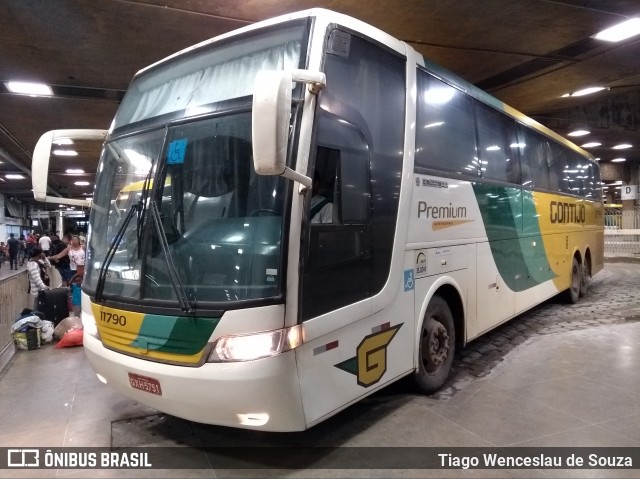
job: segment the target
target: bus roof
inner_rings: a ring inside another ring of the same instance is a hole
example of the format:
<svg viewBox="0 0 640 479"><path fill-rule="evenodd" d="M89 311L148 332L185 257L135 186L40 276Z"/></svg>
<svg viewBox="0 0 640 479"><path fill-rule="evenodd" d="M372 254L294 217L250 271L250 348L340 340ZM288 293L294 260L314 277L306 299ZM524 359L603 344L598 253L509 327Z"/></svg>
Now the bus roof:
<svg viewBox="0 0 640 479"><path fill-rule="evenodd" d="M314 17L324 20L326 24L337 22L349 28L367 35L402 54L408 58L421 58L426 70L484 103L509 115L518 121L538 131L570 148L593 161L594 156L569 140L469 82L443 67L416 52L411 46L375 27L362 21L344 14L321 8L310 9L294 12L254 23L206 40L186 48L142 69L136 73L135 77L170 60L240 34L280 23L302 18Z"/></svg>

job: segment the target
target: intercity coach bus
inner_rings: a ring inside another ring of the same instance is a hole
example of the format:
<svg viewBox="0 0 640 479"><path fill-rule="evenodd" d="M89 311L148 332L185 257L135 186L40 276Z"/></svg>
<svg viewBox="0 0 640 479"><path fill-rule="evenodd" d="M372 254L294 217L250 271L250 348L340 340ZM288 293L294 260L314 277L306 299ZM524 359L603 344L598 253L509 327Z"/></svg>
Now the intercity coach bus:
<svg viewBox="0 0 640 479"><path fill-rule="evenodd" d="M586 292L588 278L603 267L603 207L598 165L585 151L416 53L410 46L354 18L321 9L296 13L257 23L188 48L140 71L134 77L108 132L88 132L85 137L105 135L91 209L82 304L85 352L99 379L135 400L169 414L199 422L272 431L305 430L403 376L413 376L420 392L432 393L446 384L455 349L560 292L573 302ZM45 133L34 153L34 182L45 182L51 141L66 132ZM315 223L311 206L313 195L323 195L331 206L327 222Z"/></svg>

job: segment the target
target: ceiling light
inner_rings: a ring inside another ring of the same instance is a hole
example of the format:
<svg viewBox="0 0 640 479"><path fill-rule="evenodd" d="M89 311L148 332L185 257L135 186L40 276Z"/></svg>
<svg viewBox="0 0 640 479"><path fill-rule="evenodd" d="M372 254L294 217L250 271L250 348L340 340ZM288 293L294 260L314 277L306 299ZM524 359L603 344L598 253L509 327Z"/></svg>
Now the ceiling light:
<svg viewBox="0 0 640 479"><path fill-rule="evenodd" d="M567 134L569 136L576 137L581 136L588 135L590 132L586 130L576 130Z"/></svg>
<svg viewBox="0 0 640 479"><path fill-rule="evenodd" d="M90 185L90 182L86 181L76 181L74 184L78 186L86 186Z"/></svg>
<svg viewBox="0 0 640 479"><path fill-rule="evenodd" d="M640 33L640 18L633 18L601 31L594 36L593 38L600 40L612 42L616 42L624 40Z"/></svg>
<svg viewBox="0 0 640 479"><path fill-rule="evenodd" d="M623 162L627 160L624 158L617 158L610 160L613 162Z"/></svg>
<svg viewBox="0 0 640 479"><path fill-rule="evenodd" d="M83 174L85 173L84 170L80 169L75 169L69 168L71 169L67 169L64 171L68 174L75 175Z"/></svg>
<svg viewBox="0 0 640 479"><path fill-rule="evenodd" d="M596 87L590 87L586 88L573 92L562 95L563 98L570 97L582 96L590 94L601 91L608 88L598 86Z"/></svg>
<svg viewBox="0 0 640 479"><path fill-rule="evenodd" d="M589 142L582 145L580 146L584 148L589 148L594 147L601 146L601 143L597 142Z"/></svg>
<svg viewBox="0 0 640 479"><path fill-rule="evenodd" d="M58 138L60 139L53 140L52 143L59 145L70 145L74 144L73 140L70 138Z"/></svg>
<svg viewBox="0 0 640 479"><path fill-rule="evenodd" d="M7 174L6 173L5 178L10 179L26 179L24 178L26 177L21 174Z"/></svg>
<svg viewBox="0 0 640 479"><path fill-rule="evenodd" d="M6 88L13 93L24 94L38 96L36 95L45 96L52 96L53 92L50 86L42 83L22 82L11 81L5 83Z"/></svg>
<svg viewBox="0 0 640 479"><path fill-rule="evenodd" d="M611 148L618 150L632 148L632 145L630 144L620 144L613 147Z"/></svg>
<svg viewBox="0 0 640 479"><path fill-rule="evenodd" d="M53 150L52 154L59 156L77 156L78 154L77 152L73 150L57 149L58 150Z"/></svg>

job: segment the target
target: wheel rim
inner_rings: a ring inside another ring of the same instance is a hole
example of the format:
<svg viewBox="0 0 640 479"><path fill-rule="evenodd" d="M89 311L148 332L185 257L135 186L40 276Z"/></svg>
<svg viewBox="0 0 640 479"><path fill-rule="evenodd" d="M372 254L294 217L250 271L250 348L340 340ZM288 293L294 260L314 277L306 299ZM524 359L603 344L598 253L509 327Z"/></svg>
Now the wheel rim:
<svg viewBox="0 0 640 479"><path fill-rule="evenodd" d="M428 318L424 331L422 350L422 357L425 368L428 372L432 372L438 369L444 363L448 356L449 350L449 336L448 332L442 323L433 318Z"/></svg>
<svg viewBox="0 0 640 479"><path fill-rule="evenodd" d="M571 287L574 293L579 294L581 283L580 266L576 263L574 263L572 269L572 283Z"/></svg>

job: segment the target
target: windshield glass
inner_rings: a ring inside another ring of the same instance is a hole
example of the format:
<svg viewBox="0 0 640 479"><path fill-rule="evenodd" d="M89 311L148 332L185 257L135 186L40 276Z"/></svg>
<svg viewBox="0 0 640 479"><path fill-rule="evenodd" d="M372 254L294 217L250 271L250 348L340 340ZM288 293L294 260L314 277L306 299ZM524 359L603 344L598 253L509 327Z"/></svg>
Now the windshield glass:
<svg viewBox="0 0 640 479"><path fill-rule="evenodd" d="M258 176L253 169L251 151L251 113L243 112L179 125L159 131L132 136L107 143L100 166L91 219L91 232L87 255L91 265L87 272L86 287L95 291L103 264L115 239L120 238L105 274L103 294L106 298L115 295L132 298L176 301L183 294L194 308L204 302L226 302L273 297L281 292L281 257L284 199L288 182L280 177Z"/></svg>

